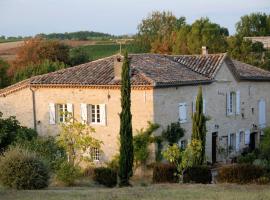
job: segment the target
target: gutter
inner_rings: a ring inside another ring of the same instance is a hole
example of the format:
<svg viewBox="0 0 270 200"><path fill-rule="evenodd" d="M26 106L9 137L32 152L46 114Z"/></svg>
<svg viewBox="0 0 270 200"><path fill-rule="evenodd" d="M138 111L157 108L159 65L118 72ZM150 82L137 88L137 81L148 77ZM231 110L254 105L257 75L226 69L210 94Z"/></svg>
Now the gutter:
<svg viewBox="0 0 270 200"><path fill-rule="evenodd" d="M36 105L35 92L30 85L30 89L32 93L32 99L33 113L33 118L34 130L37 130L36 117Z"/></svg>

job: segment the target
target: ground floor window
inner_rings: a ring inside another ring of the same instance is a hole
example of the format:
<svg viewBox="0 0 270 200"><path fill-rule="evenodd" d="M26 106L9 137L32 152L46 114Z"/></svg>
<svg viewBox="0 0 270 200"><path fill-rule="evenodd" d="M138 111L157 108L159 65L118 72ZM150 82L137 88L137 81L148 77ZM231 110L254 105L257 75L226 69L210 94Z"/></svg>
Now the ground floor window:
<svg viewBox="0 0 270 200"><path fill-rule="evenodd" d="M235 133L231 133L229 136L229 151L234 151L236 148L236 134Z"/></svg>
<svg viewBox="0 0 270 200"><path fill-rule="evenodd" d="M91 157L93 161L100 161L100 152L98 148L92 148L91 151Z"/></svg>

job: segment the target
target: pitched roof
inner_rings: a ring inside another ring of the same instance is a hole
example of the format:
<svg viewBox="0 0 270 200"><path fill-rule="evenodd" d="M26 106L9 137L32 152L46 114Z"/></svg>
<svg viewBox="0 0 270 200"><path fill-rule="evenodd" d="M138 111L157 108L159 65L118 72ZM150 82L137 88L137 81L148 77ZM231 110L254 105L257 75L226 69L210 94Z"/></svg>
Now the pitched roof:
<svg viewBox="0 0 270 200"><path fill-rule="evenodd" d="M232 60L229 63L230 66L234 67L235 70L237 75L238 75L239 79L244 80L256 80L261 81L265 80L266 81L270 81L270 71L265 70L248 64L236 60Z"/></svg>
<svg viewBox="0 0 270 200"><path fill-rule="evenodd" d="M221 54L217 54L197 55L182 55L172 56L174 60L175 61L184 65L193 71L194 71L207 77L212 79L214 78L226 55L225 53Z"/></svg>
<svg viewBox="0 0 270 200"><path fill-rule="evenodd" d="M258 81L256 80L270 81L270 72L235 60L231 60L226 54L191 55L177 55L143 54L130 54L131 72L131 84L134 86L139 86L164 87L195 84L210 83L215 80L215 76L224 61L227 63L234 74L239 80L243 80ZM121 82L115 79L114 72L114 62L115 56L113 56L90 62L76 66L50 73L33 77L24 81L18 83L4 89L0 90L0 94L5 94L30 85L37 86L51 85L56 86L62 85L73 86L119 86Z"/></svg>

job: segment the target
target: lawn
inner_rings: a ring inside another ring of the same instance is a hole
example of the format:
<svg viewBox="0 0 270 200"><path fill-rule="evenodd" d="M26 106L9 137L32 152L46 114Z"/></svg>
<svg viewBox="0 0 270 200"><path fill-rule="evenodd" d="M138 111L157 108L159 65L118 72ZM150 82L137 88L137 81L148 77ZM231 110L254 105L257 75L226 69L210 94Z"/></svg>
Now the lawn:
<svg viewBox="0 0 270 200"><path fill-rule="evenodd" d="M246 185L191 185L169 184L159 184L161 185L137 186L129 188L114 188L110 189L99 187L76 187L72 188L54 187L45 190L31 191L22 191L8 190L1 188L0 191L0 199L3 200L35 200L45 199L48 200L82 200L86 199L88 200L92 199L97 200L111 200L116 199L125 200L157 200L161 199L167 200L171 199L198 200L270 200L270 186Z"/></svg>
<svg viewBox="0 0 270 200"><path fill-rule="evenodd" d="M112 44L99 44L84 46L78 47L76 47L84 50L88 55L90 59L90 60L94 60L102 58L113 55L119 53L120 48L119 44L114 43ZM122 50L123 50L127 49L129 53L134 53L134 51L131 46L130 44L125 44L127 45L122 45Z"/></svg>

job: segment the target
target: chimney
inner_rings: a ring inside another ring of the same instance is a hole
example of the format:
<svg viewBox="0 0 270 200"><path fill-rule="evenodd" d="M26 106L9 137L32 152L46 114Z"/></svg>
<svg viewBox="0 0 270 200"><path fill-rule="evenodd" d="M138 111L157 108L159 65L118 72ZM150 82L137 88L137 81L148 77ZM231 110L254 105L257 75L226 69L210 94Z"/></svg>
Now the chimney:
<svg viewBox="0 0 270 200"><path fill-rule="evenodd" d="M120 55L116 55L114 59L114 79L118 80L122 80L121 79L122 68L124 57Z"/></svg>
<svg viewBox="0 0 270 200"><path fill-rule="evenodd" d="M208 47L206 46L202 46L202 55L208 55Z"/></svg>

